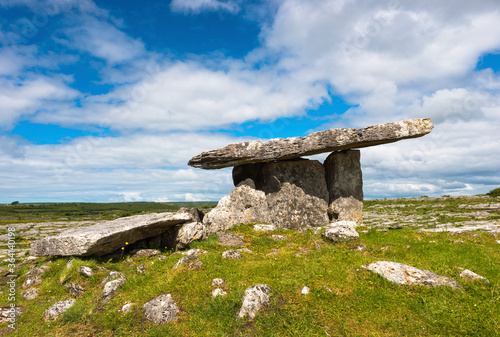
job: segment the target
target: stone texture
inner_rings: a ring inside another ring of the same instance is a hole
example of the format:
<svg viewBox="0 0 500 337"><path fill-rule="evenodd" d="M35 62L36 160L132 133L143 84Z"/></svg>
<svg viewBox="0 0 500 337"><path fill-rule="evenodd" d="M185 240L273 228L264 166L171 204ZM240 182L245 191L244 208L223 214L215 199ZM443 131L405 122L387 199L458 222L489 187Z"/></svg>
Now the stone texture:
<svg viewBox="0 0 500 337"><path fill-rule="evenodd" d="M170 294L163 294L154 298L143 305L143 309L145 309L145 318L158 324L171 322L176 320L177 318L178 309L175 303Z"/></svg>
<svg viewBox="0 0 500 337"><path fill-rule="evenodd" d="M218 232L216 233L219 245L224 246L244 246L245 244L243 240L244 236L238 234L226 232Z"/></svg>
<svg viewBox="0 0 500 337"><path fill-rule="evenodd" d="M94 275L94 271L90 268L85 266L81 266L78 271L80 273L88 277L90 277Z"/></svg>
<svg viewBox="0 0 500 337"><path fill-rule="evenodd" d="M81 286L77 284L73 283L68 283L70 284L66 284L65 286L71 294L78 297L79 296L84 293L84 288Z"/></svg>
<svg viewBox="0 0 500 337"><path fill-rule="evenodd" d="M362 224L363 194L363 187L362 174L360 162L360 150L349 150L331 153L326 159L324 163L326 180L329 197L328 213L331 220L339 220L353 221L358 224Z"/></svg>
<svg viewBox="0 0 500 337"><path fill-rule="evenodd" d="M342 242L360 238L357 232L354 227L355 223L351 221L339 221L341 222L331 223L321 235L334 242Z"/></svg>
<svg viewBox="0 0 500 337"><path fill-rule="evenodd" d="M125 280L126 279L124 275L122 273L114 271L111 271L102 282L102 283L106 283L112 280L120 278Z"/></svg>
<svg viewBox="0 0 500 337"><path fill-rule="evenodd" d="M122 308L118 311L126 314L130 312L135 304L132 303L128 301L122 306Z"/></svg>
<svg viewBox="0 0 500 337"><path fill-rule="evenodd" d="M145 267L142 263L141 265L139 265L136 269L138 273L143 274L146 272Z"/></svg>
<svg viewBox="0 0 500 337"><path fill-rule="evenodd" d="M122 285L127 281L123 278L119 278L114 280L113 280L106 283L103 290L103 303L107 303L115 294Z"/></svg>
<svg viewBox="0 0 500 337"><path fill-rule="evenodd" d="M9 306L5 306L7 307L0 307L0 324L5 322L14 323L17 319L23 312L23 308L19 306L17 306L13 308Z"/></svg>
<svg viewBox="0 0 500 337"><path fill-rule="evenodd" d="M254 319L258 311L263 307L269 304L271 300L270 295L273 291L265 284L257 284L245 290L245 293L242 299L242 306L237 315L238 318L247 318Z"/></svg>
<svg viewBox="0 0 500 337"><path fill-rule="evenodd" d="M30 287L42 284L43 281L40 275L36 275L34 276L28 276L24 282L22 283L21 288L24 289L30 288Z"/></svg>
<svg viewBox="0 0 500 337"><path fill-rule="evenodd" d="M238 250L231 249L231 250L224 251L222 254L222 257L226 259L241 259L242 255L241 254Z"/></svg>
<svg viewBox="0 0 500 337"><path fill-rule="evenodd" d="M202 261L200 260L199 259L197 255L189 255L181 258L179 260L173 268L175 269L180 267L182 266L186 267L190 269L197 269L202 267L203 265Z"/></svg>
<svg viewBox="0 0 500 337"><path fill-rule="evenodd" d="M150 257L158 255L162 254L161 253L159 250L155 249L135 249L130 252L131 257Z"/></svg>
<svg viewBox="0 0 500 337"><path fill-rule="evenodd" d="M383 124L379 124L360 129L332 129L313 133L305 137L298 137L283 139L274 139L267 141L258 140L229 145L220 149L204 152L192 158L187 164L191 166L206 169L215 169L253 163L283 160L322 153L365 147L394 142L399 140L424 136L432 130L433 124L429 118L421 118Z"/></svg>
<svg viewBox="0 0 500 337"><path fill-rule="evenodd" d="M275 225L271 224L258 224L253 226L253 230L261 232L271 232L277 229L277 228Z"/></svg>
<svg viewBox="0 0 500 337"><path fill-rule="evenodd" d="M221 278L214 278L212 282L212 286L216 287L220 287L225 285L225 281Z"/></svg>
<svg viewBox="0 0 500 337"><path fill-rule="evenodd" d="M226 293L223 289L217 288L212 291L212 297L214 298L219 296L223 296L227 295L227 291Z"/></svg>
<svg viewBox="0 0 500 337"><path fill-rule="evenodd" d="M387 261L381 261L370 264L365 268L380 275L391 282L402 285L424 285L429 287L444 286L449 286L456 289L461 289L459 283L452 279L431 272L426 270L418 269L417 268L399 263Z"/></svg>
<svg viewBox="0 0 500 337"><path fill-rule="evenodd" d="M33 256L89 256L93 255L102 256L117 250L125 246L127 241L130 244L143 239L160 235L174 225L191 221L193 217L187 213L150 213L152 214L139 215L121 218L114 220L101 222L92 226L80 228L71 228L55 236L51 236L35 241L31 246L30 254Z"/></svg>
<svg viewBox="0 0 500 337"><path fill-rule="evenodd" d="M308 295L310 292L310 288L306 286L304 286L301 291L301 294L304 295Z"/></svg>
<svg viewBox="0 0 500 337"><path fill-rule="evenodd" d="M39 289L37 288L29 288L21 293L21 294L24 298L28 300L32 300L37 298L39 294Z"/></svg>
<svg viewBox="0 0 500 337"><path fill-rule="evenodd" d="M473 272L467 269L466 269L461 272L460 277L465 279L483 281L481 282L489 283L489 280L476 273Z"/></svg>
<svg viewBox="0 0 500 337"><path fill-rule="evenodd" d="M66 299L68 300L61 301L56 303L47 309L44 313L43 318L45 321L58 319L59 315L60 315L64 313L75 304L76 300L74 299Z"/></svg>

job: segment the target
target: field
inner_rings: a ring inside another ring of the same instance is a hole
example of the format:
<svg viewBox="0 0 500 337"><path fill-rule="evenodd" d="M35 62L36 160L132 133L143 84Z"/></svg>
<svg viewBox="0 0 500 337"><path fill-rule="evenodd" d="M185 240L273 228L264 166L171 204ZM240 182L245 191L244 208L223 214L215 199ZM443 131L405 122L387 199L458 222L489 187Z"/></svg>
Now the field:
<svg viewBox="0 0 500 337"><path fill-rule="evenodd" d="M191 248L198 248L210 252L199 257L204 266L198 270L171 269L182 256L179 252L161 251L165 258L159 261L158 256L129 259L126 249L120 259L75 258L70 268L65 267L70 258L47 258L27 259L27 250L19 250L17 275L16 304L23 308L23 314L16 320L16 331L10 331L5 322L0 327L0 335L39 336L342 336L499 336L500 332L500 230L500 197L477 196L473 197L418 198L365 201L364 225L357 228L361 239L346 243L334 244L321 237L320 232L283 230L267 233L254 231L252 225L240 225L229 232L244 234L245 246L254 253L244 253L241 260L228 260L221 257L222 252L229 248L218 245L216 236L191 244ZM0 207L1 233L5 235L8 224L16 223L19 248L28 249L31 239L56 233L57 228L90 224L97 220L139 213L174 209L193 205L135 203L121 204L6 205ZM457 280L464 289L397 286L361 267L375 261L395 261L431 271ZM272 303L252 321L235 319L245 288L265 282L273 291ZM144 319L142 305L154 297L165 293L171 294L181 311L176 322L159 325ZM74 306L56 321L45 322L41 318L45 310L56 302L73 297L65 286L68 282L77 284L86 289ZM28 301L20 295L27 271L43 265L50 267L44 275L38 298ZM128 279L110 302L102 304L102 281L111 270L122 272ZM227 296L213 299L211 282L215 278L224 278ZM460 279L461 268L469 269L488 279L489 283ZM7 305L7 272L2 270L0 304ZM77 272L80 266L88 266L95 271L94 277L86 277ZM133 304L132 310L126 314L119 311L127 301ZM271 233L287 236L287 241L273 241ZM135 271L140 264L146 266L144 275ZM303 285L312 289L308 295L301 295ZM196 206L210 207L211 202Z"/></svg>

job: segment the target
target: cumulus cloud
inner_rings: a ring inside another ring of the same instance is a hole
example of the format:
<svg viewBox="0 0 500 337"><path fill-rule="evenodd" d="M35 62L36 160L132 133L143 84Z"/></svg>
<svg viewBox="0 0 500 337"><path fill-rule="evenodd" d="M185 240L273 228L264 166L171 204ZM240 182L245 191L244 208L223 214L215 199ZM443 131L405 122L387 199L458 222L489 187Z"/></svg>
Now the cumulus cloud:
<svg viewBox="0 0 500 337"><path fill-rule="evenodd" d="M172 11L177 12L189 13L193 13L197 14L204 11L217 11L222 10L234 14L240 11L240 7L234 1L206 0L172 0L170 7Z"/></svg>

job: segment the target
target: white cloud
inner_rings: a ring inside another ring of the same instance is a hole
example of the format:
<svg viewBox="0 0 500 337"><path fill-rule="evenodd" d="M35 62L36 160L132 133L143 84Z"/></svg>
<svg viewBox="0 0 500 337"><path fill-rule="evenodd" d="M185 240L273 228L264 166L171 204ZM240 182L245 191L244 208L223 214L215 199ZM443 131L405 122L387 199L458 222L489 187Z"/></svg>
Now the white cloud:
<svg viewBox="0 0 500 337"><path fill-rule="evenodd" d="M193 13L197 14L204 11L220 11L218 10L226 11L230 13L235 14L240 11L240 7L234 1L206 0L172 0L170 7L173 12Z"/></svg>

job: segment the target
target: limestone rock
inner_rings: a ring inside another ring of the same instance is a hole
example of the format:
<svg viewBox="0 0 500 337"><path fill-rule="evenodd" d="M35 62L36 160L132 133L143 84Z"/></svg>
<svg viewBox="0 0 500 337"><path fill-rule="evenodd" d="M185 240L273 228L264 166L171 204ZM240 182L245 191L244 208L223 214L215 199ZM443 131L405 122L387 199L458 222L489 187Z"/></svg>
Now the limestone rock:
<svg viewBox="0 0 500 337"><path fill-rule="evenodd" d="M205 225L201 222L190 222L184 224L180 227L176 237L175 249L181 249L189 246L190 243L196 240L201 240L207 238L207 233Z"/></svg>
<svg viewBox="0 0 500 337"><path fill-rule="evenodd" d="M68 283L70 284L66 284L65 286L71 294L78 297L79 296L84 293L84 288L81 286L77 284L73 283Z"/></svg>
<svg viewBox="0 0 500 337"><path fill-rule="evenodd" d="M118 311L124 313L125 313L125 314L130 312L132 308L134 305L134 304L128 301L122 306L122 308Z"/></svg>
<svg viewBox="0 0 500 337"><path fill-rule="evenodd" d="M50 267L46 265L40 267L39 268L35 268L26 273L26 276L39 276L43 275L46 271L50 269Z"/></svg>
<svg viewBox="0 0 500 337"><path fill-rule="evenodd" d="M0 307L0 324L6 322L12 322L12 320L17 320L17 319L23 312L23 308L19 306L17 306L13 308L9 306L5 306L7 307Z"/></svg>
<svg viewBox="0 0 500 337"><path fill-rule="evenodd" d="M117 278L117 279L107 282L104 287L103 292L103 303L107 303L115 294L122 285L127 281L123 278Z"/></svg>
<svg viewBox="0 0 500 337"><path fill-rule="evenodd" d="M478 280L487 283L489 283L489 280L476 273L473 272L467 269L466 269L461 272L460 277L465 279L474 280Z"/></svg>
<svg viewBox="0 0 500 337"><path fill-rule="evenodd" d="M184 266L190 269L197 269L202 267L203 265L202 261L200 261L197 255L188 255L190 256L185 256L179 259L179 260L173 268L174 269Z"/></svg>
<svg viewBox="0 0 500 337"><path fill-rule="evenodd" d="M263 232L270 232L276 230L277 228L275 225L271 224L258 224L253 226L253 230Z"/></svg>
<svg viewBox="0 0 500 337"><path fill-rule="evenodd" d="M143 309L145 309L145 318L158 324L170 322L176 320L177 318L178 309L175 303L170 294L163 294L154 298L143 305Z"/></svg>
<svg viewBox="0 0 500 337"><path fill-rule="evenodd" d="M217 232L217 237L219 245L224 246L244 246L245 244L243 240L244 236L238 234L226 232Z"/></svg>
<svg viewBox="0 0 500 337"><path fill-rule="evenodd" d="M241 259L242 255L241 254L238 250L231 249L231 250L224 251L222 254L222 257L226 259Z"/></svg>
<svg viewBox="0 0 500 337"><path fill-rule="evenodd" d="M131 257L149 257L159 255L162 253L159 250L155 249L135 249L130 252Z"/></svg>
<svg viewBox="0 0 500 337"><path fill-rule="evenodd" d="M82 274L88 277L90 277L94 275L94 271L90 268L85 266L81 266L78 271Z"/></svg>
<svg viewBox="0 0 500 337"><path fill-rule="evenodd" d="M243 318L248 317L251 319L255 318L258 311L263 307L269 304L271 300L270 295L273 291L265 284L257 284L247 289L242 299L242 306L237 315L238 318Z"/></svg>
<svg viewBox="0 0 500 337"><path fill-rule="evenodd" d="M223 296L227 295L227 291L226 293L223 289L217 288L212 291L212 297L214 298L219 296Z"/></svg>
<svg viewBox="0 0 500 337"><path fill-rule="evenodd" d="M76 300L71 298L63 301L58 302L53 305L47 309L44 313L43 318L45 321L57 319L59 315L64 313L75 304Z"/></svg>
<svg viewBox="0 0 500 337"><path fill-rule="evenodd" d="M101 283L106 283L112 280L120 278L125 280L126 278L122 273L114 271L111 271Z"/></svg>
<svg viewBox="0 0 500 337"><path fill-rule="evenodd" d="M127 241L130 244L143 239L156 236L166 231L172 226L191 221L193 217L187 213L153 213L116 219L116 220L100 222L93 226L68 229L58 235L46 237L32 243L30 253L33 256L88 256L95 255L102 256L117 250L125 246Z"/></svg>
<svg viewBox="0 0 500 337"><path fill-rule="evenodd" d="M204 251L200 249L191 249L187 251L182 253L184 255L190 256L191 255L197 255L208 254L208 251Z"/></svg>
<svg viewBox="0 0 500 337"><path fill-rule="evenodd" d="M444 286L449 286L456 289L461 289L461 286L455 280L442 276L436 274L426 270L418 269L417 268L399 263L387 261L381 261L370 264L365 268L380 275L391 282L402 285L424 285L429 287Z"/></svg>
<svg viewBox="0 0 500 337"><path fill-rule="evenodd" d="M229 145L221 149L204 152L192 158L187 164L191 166L206 169L215 169L253 163L283 160L322 153L365 147L394 142L399 140L424 136L432 130L433 124L429 118L421 118L383 124L379 124L360 129L332 129L313 133L305 137L298 137L283 139L273 139L265 142L258 140Z"/></svg>
<svg viewBox="0 0 500 337"><path fill-rule="evenodd" d="M301 291L301 294L304 295L308 295L310 292L310 288L306 286L304 286Z"/></svg>
<svg viewBox="0 0 500 337"><path fill-rule="evenodd" d="M354 228L355 223L347 221L339 221L341 222L331 223L321 235L334 242L341 242L359 238L359 234L357 232Z"/></svg>
<svg viewBox="0 0 500 337"><path fill-rule="evenodd" d="M214 278L212 282L212 286L218 287L223 286L225 285L225 281L223 279L219 278Z"/></svg>
<svg viewBox="0 0 500 337"><path fill-rule="evenodd" d="M286 236L282 235L273 235L271 236L273 240L278 241L285 241L289 239Z"/></svg>
<svg viewBox="0 0 500 337"><path fill-rule="evenodd" d="M28 300L32 300L37 298L39 294L39 289L37 288L29 288L21 293L21 294L24 298Z"/></svg>
<svg viewBox="0 0 500 337"><path fill-rule="evenodd" d="M28 276L24 282L22 283L21 288L24 289L30 288L30 287L42 284L43 281L40 275L35 275L37 276Z"/></svg>
<svg viewBox="0 0 500 337"><path fill-rule="evenodd" d="M360 162L360 150L349 150L331 153L324 162L329 198L328 212L331 220L342 220L353 221L358 224L362 224L363 194L363 189L362 174Z"/></svg>
<svg viewBox="0 0 500 337"><path fill-rule="evenodd" d="M138 266L136 270L137 270L138 273L143 274L146 272L145 268L146 267L142 264Z"/></svg>

